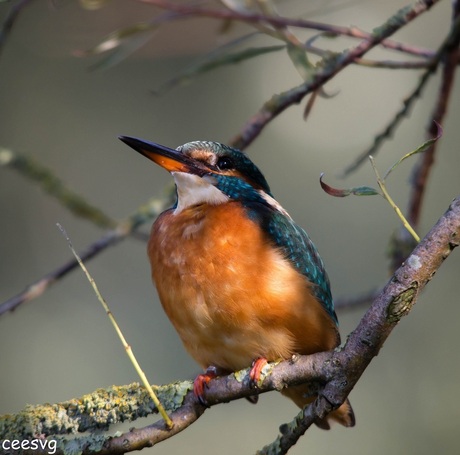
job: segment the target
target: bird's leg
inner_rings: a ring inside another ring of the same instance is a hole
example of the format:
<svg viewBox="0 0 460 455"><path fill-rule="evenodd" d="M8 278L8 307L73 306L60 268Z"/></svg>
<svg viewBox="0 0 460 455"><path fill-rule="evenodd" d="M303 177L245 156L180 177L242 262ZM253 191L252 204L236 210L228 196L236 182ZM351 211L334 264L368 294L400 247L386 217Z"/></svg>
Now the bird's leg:
<svg viewBox="0 0 460 455"><path fill-rule="evenodd" d="M217 368L214 366L209 366L204 374L200 374L195 378L193 387L194 393L202 405L207 406L206 401L204 397L204 392L210 380L218 376Z"/></svg>
<svg viewBox="0 0 460 455"><path fill-rule="evenodd" d="M250 382L253 387L257 387L258 383L260 380L262 370L268 363L267 359L263 357L259 357L253 361L249 375Z"/></svg>

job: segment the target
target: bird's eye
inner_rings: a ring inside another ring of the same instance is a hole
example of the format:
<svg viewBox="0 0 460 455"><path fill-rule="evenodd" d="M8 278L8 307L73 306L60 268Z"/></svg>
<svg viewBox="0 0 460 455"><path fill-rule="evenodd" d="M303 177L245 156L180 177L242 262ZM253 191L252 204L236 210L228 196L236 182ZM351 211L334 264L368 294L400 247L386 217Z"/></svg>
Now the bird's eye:
<svg viewBox="0 0 460 455"><path fill-rule="evenodd" d="M217 162L216 165L220 170L232 169L234 168L234 164L232 160L228 157L220 157Z"/></svg>

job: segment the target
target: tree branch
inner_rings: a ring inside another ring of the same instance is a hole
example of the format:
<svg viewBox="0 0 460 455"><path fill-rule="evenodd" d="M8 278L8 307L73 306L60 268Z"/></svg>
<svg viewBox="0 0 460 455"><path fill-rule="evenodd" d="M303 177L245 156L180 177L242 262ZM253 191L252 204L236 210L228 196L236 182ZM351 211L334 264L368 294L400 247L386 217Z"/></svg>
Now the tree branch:
<svg viewBox="0 0 460 455"><path fill-rule="evenodd" d="M206 391L206 400L209 406L272 390L280 390L284 387L310 381L317 385L318 399L300 413L293 422L281 427L281 433L272 444L262 449L260 453L271 453L275 446L278 454L286 453L289 449L317 418L323 419L327 414L341 405L358 381L371 360L377 355L385 341L401 319L410 312L420 293L455 247L460 244L460 195L452 203L447 211L419 244L378 295L355 329L348 337L344 345L333 351L319 353L308 356L299 356L287 361L271 364L263 372L263 379L257 391L250 387L247 370L211 380ZM146 415L154 411L152 403L146 400L145 392L137 384L126 387L129 399L135 398L136 404L128 406L123 395L123 388L110 388L111 397L107 400L107 391L98 391L79 400L72 400L64 404L48 405L46 413L40 412L41 407L30 407L15 416L3 416L0 420L0 438L31 437L41 435L54 439L57 433L77 432L106 428L113 423ZM184 382L156 389L166 409L174 411L170 416L176 426L169 432L161 421L141 429L133 430L116 437L104 435L91 435L70 440L60 439L58 453L63 453L76 447L84 454L94 453L97 448L99 454L119 454L151 446L183 430L195 421L205 410L190 389L192 383ZM100 414L98 410L102 402L104 412ZM51 413L59 420L53 421Z"/></svg>
<svg viewBox="0 0 460 455"><path fill-rule="evenodd" d="M315 72L303 83L297 87L273 96L270 100L263 105L259 112L252 116L243 127L241 131L229 142L233 146L243 149L256 139L268 123L287 108L298 103L308 94L313 92L323 85L338 73L358 58L360 58L377 45L424 12L428 11L436 2L425 0L401 9L359 44L355 47L338 54L332 54L323 60L319 70Z"/></svg>

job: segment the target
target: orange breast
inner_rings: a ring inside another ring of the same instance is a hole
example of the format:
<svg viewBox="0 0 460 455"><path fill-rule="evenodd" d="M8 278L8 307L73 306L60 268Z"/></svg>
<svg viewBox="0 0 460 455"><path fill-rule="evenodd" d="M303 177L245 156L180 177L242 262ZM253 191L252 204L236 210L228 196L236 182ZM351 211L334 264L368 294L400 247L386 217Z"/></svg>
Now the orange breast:
<svg viewBox="0 0 460 455"><path fill-rule="evenodd" d="M253 359L263 357L272 360L289 358L294 353L306 354L331 349L336 346L339 340L335 325L312 293L309 281L297 272L268 241L261 229L245 215L242 207L236 201L213 206L205 205L188 208L177 214L170 210L162 214L153 225L148 251L152 269L152 274L163 307L180 336L187 350L203 368L213 365L226 370L236 370L250 366Z"/></svg>

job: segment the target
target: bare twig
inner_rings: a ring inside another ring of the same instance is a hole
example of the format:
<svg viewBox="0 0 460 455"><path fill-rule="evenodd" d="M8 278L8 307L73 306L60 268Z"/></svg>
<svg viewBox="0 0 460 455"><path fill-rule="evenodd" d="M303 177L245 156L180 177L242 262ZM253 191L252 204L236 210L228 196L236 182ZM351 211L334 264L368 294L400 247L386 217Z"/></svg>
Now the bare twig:
<svg viewBox="0 0 460 455"><path fill-rule="evenodd" d="M381 290L373 290L368 292L361 295L350 297L340 297L334 300L334 305L335 309L339 311L346 310L363 306L369 306L372 302L377 296Z"/></svg>
<svg viewBox="0 0 460 455"><path fill-rule="evenodd" d="M98 286L74 248L72 243L65 229L58 223L57 225L60 230L66 239L71 250L80 267L83 271L94 291L98 300L101 304L107 315L123 346L125 351L149 394L156 408L162 417L168 429L172 429L173 424L163 406L154 391L144 371L141 367L131 347L128 343L116 319L106 301L99 290Z"/></svg>
<svg viewBox="0 0 460 455"><path fill-rule="evenodd" d="M370 147L358 155L356 159L341 172L341 177L345 177L358 169L363 164L367 161L369 156L377 154L385 141L391 139L397 127L400 125L404 118L408 117L413 106L420 97L427 83L437 67L439 60L436 60L421 76L415 89L403 100L402 107L391 120L388 125L384 128L382 132L376 135L372 144Z"/></svg>
<svg viewBox="0 0 460 455"><path fill-rule="evenodd" d="M460 2L456 1L453 8L453 18L451 31L443 44L439 53L443 65L441 82L437 98L427 131L428 138L436 137L439 125L443 123L451 97L455 80L455 74L460 54ZM423 154L414 168L412 174L407 217L411 226L418 228L426 188L439 144L435 142ZM405 260L413 245L411 239L407 236L403 229L399 229L392 237L391 248L391 270L395 270Z"/></svg>
<svg viewBox="0 0 460 455"><path fill-rule="evenodd" d="M6 18L1 26L0 31L0 56L6 41L15 23L23 9L30 4L32 0L20 0L11 7Z"/></svg>
<svg viewBox="0 0 460 455"><path fill-rule="evenodd" d="M371 68L400 69L407 69L411 70L418 69L425 69L432 66L432 62L433 58L413 61L403 60L405 61L387 60L377 60L358 58L353 63ZM330 54L330 50L321 48L313 45L313 43L323 36L327 36L326 34L320 33L310 38L304 45L305 50L312 54L324 57Z"/></svg>
<svg viewBox="0 0 460 455"><path fill-rule="evenodd" d="M454 18L451 32L444 46L442 79L436 104L433 111L427 130L427 135L429 138L437 136L437 124L442 124L448 108L455 80L455 75L459 57L460 57L460 2L456 1L454 5ZM431 147L420 157L418 165L414 169L411 180L412 184L408 212L408 217L410 222L413 226L417 226L419 222L421 210L427 183L434 160L438 144L434 142Z"/></svg>
<svg viewBox="0 0 460 455"><path fill-rule="evenodd" d="M342 177L345 177L356 170L359 166L366 162L369 156L377 153L385 141L391 138L395 130L410 113L411 108L420 97L426 85L430 78L436 71L441 61L445 62L444 67L443 74L448 76L443 77L443 83L440 91L438 107L432 117L432 121L429 128L429 137L435 137L437 133L437 128L436 123L441 124L446 110L449 97L453 82L453 76L460 57L458 50L458 44L459 26L454 22L451 32L438 50L434 58L431 60L427 69L420 78L419 82L413 92L404 99L402 108L396 114L382 132L375 137L372 146L363 152L347 167L343 170ZM420 161L425 164L419 167L419 171L414 171L413 182L414 180L414 188L419 185L423 187L428 176L428 171L433 161L433 152L437 144L433 144L431 150L427 151ZM416 219L419 215L415 213L415 208L421 204L421 200L416 200L417 195L421 196L421 191L414 189L410 212L413 212L408 217L411 224L415 226L417 225ZM448 54L449 58L445 59Z"/></svg>
<svg viewBox="0 0 460 455"><path fill-rule="evenodd" d="M149 203L141 207L130 217L118 223L115 229L109 231L101 238L92 244L79 254L83 261L87 261L95 256L107 248L116 244L127 237L141 225L155 217L171 203L169 197L162 200L153 200ZM0 306L0 315L13 310L23 303L28 302L42 295L47 289L61 278L73 270L78 267L78 262L73 259L47 274L29 286L23 291L4 302Z"/></svg>
<svg viewBox="0 0 460 455"><path fill-rule="evenodd" d="M382 192L382 195L384 198L390 205L394 210L401 221L406 230L409 232L416 242L420 242L420 238L413 228L408 222L401 211L392 198L389 194L384 181L381 177L376 166L372 156L369 156L370 161L376 176L378 184Z"/></svg>

